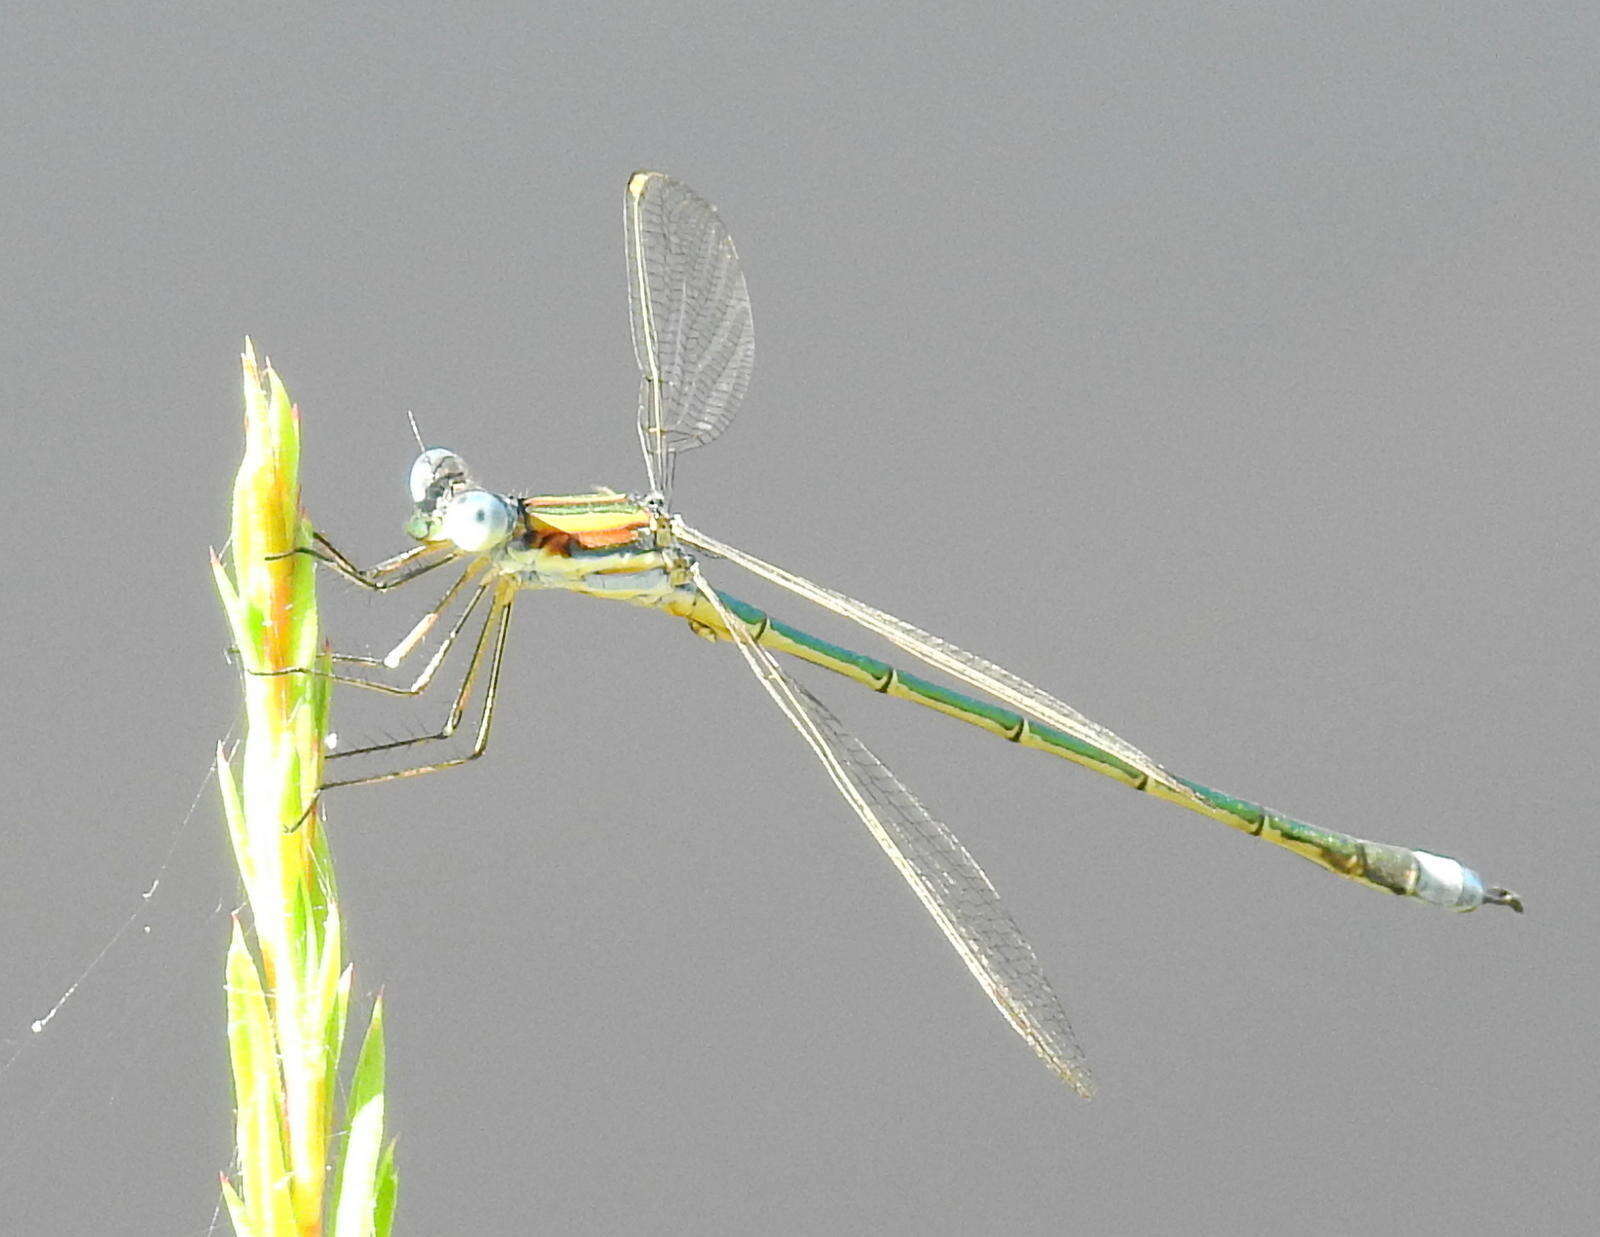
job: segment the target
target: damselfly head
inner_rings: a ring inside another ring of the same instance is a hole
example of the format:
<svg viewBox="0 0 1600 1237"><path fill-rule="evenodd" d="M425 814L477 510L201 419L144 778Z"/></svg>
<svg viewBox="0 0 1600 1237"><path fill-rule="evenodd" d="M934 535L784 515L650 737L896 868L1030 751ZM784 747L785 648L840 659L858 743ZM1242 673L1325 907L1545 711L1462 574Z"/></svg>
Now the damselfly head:
<svg viewBox="0 0 1600 1237"><path fill-rule="evenodd" d="M422 541L436 541L442 537L441 527L445 506L457 495L471 488L471 481L464 462L452 451L438 447L425 449L416 459L410 469L408 487L415 508L406 526L408 534Z"/></svg>
<svg viewBox="0 0 1600 1237"><path fill-rule="evenodd" d="M420 508L433 506L453 489L464 488L470 483L466 467L460 457L447 448L435 447L426 449L417 457L410 469L408 485L412 501Z"/></svg>
<svg viewBox="0 0 1600 1237"><path fill-rule="evenodd" d="M416 458L409 475L409 488L415 507L406 530L417 539L430 542L449 541L465 552L476 553L489 548L508 537L517 516L509 500L474 486L462 459L446 448L429 448Z"/></svg>
<svg viewBox="0 0 1600 1237"><path fill-rule="evenodd" d="M469 553L481 552L502 542L512 530L515 514L508 500L499 495L482 490L470 489L455 493L446 499L439 508L438 531L442 537L455 543L458 548Z"/></svg>

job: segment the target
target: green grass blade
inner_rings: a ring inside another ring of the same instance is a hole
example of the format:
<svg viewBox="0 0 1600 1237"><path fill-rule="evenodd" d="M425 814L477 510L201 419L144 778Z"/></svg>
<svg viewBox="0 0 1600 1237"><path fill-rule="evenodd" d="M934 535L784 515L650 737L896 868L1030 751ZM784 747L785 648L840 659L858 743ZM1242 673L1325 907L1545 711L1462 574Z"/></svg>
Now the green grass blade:
<svg viewBox="0 0 1600 1237"><path fill-rule="evenodd" d="M243 1198L237 1204L251 1237L294 1232L294 1204L284 1163L284 1113L281 1101L282 1091L277 1065L277 1044L268 1003L258 970L236 917L226 961L226 986L230 1056L233 1065L236 1106L236 1133Z"/></svg>
<svg viewBox="0 0 1600 1237"><path fill-rule="evenodd" d="M332 1237L374 1237L379 1197L380 1165L384 1157L383 1135L385 1054L383 1034L382 997L375 1001L372 1017L357 1062L347 1103L348 1137L338 1176Z"/></svg>
<svg viewBox="0 0 1600 1237"><path fill-rule="evenodd" d="M385 1146L377 1171L377 1184L375 1206L375 1237L390 1237L398 1196L398 1174L395 1159L395 1142L392 1138Z"/></svg>
<svg viewBox="0 0 1600 1237"><path fill-rule="evenodd" d="M310 526L298 509L299 418L277 373L258 363L247 339L243 361L246 414L245 456L234 485L230 564L212 558L216 584L242 664L247 723L246 740L232 758L219 750L218 766L229 833L250 908L253 944L236 924L227 964L229 1039L235 1091L238 1181L224 1183L224 1197L238 1233L256 1237L315 1237L324 1230L340 1061L352 978L344 958L332 863L315 802L322 775L329 700L328 658L319 649L314 560L294 551L309 542ZM382 1137L382 1043L370 1031L357 1068L343 1178L366 1182L339 1207L347 1230L373 1232L377 1203L373 1185ZM359 1227L351 1197L365 1197L365 1229ZM353 1177L348 1162L352 1146L359 1150Z"/></svg>

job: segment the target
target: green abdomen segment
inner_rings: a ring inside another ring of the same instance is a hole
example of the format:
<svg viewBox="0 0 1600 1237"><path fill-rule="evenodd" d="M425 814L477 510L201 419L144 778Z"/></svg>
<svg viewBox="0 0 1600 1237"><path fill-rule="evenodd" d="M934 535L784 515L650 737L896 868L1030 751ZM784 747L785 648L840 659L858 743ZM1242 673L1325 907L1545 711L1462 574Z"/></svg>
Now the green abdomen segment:
<svg viewBox="0 0 1600 1237"><path fill-rule="evenodd" d="M880 660L831 643L793 627L719 590L720 597L731 613L745 624L759 644L843 675L881 693L911 701L983 729L1012 742L1059 756L1291 851L1340 876L1368 886L1456 910L1473 910L1487 900L1483 884L1474 872L1448 857L1324 830L1181 777L1173 780L1190 793L1177 793L1094 744L1006 709L899 670ZM713 638L729 638L714 608L699 596L667 607Z"/></svg>

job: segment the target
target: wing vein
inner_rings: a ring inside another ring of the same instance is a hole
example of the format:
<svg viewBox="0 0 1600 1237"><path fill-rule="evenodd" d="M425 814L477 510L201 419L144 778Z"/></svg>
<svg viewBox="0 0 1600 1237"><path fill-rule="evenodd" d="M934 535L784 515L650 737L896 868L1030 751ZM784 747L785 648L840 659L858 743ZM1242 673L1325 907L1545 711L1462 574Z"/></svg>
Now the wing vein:
<svg viewBox="0 0 1600 1237"><path fill-rule="evenodd" d="M1000 666L880 610L759 559L686 526L679 519L675 532L685 543L724 558L781 587L874 632L924 662L946 672L1035 719L1109 753L1149 780L1163 785L1174 797L1193 798L1193 792L1132 744L1049 693Z"/></svg>
<svg viewBox="0 0 1600 1237"><path fill-rule="evenodd" d="M802 685L788 676L693 566L694 583L717 612L755 676L812 749L838 789L901 874L1002 1015L1056 1074L1086 1097L1092 1094L1092 1080L1065 1014L1034 953L981 868L946 825L934 818L907 788L842 722Z"/></svg>
<svg viewBox="0 0 1600 1237"><path fill-rule="evenodd" d="M675 454L710 442L727 429L747 389L753 362L753 337L748 291L733 242L714 208L682 183L660 173L640 172L630 178L625 199L625 237L635 355L641 374L639 426L653 489L665 493L669 487Z"/></svg>

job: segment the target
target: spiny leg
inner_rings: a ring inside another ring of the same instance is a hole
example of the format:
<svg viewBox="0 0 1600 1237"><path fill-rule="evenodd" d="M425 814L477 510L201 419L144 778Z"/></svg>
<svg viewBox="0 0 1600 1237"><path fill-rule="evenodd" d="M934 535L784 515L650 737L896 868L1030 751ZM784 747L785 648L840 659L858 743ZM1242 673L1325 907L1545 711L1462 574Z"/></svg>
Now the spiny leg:
<svg viewBox="0 0 1600 1237"><path fill-rule="evenodd" d="M496 583L492 580L480 585L465 608L416 679L408 686L395 685L355 675L331 673L327 676L337 681L390 695L415 696L426 690L456 641L485 595ZM486 620L486 625L493 620L493 606Z"/></svg>
<svg viewBox="0 0 1600 1237"><path fill-rule="evenodd" d="M362 785L414 776L462 765L480 757L486 749L498 688L499 678L515 593L508 592L495 598L481 630L460 688L444 727L435 733L335 753L329 759L393 750L411 745L450 738L458 727L466 708L477 673L488 650L489 670L478 730L472 748L464 755L429 764L360 777L324 782L320 790L341 786ZM491 628L496 628L491 651L489 637Z"/></svg>
<svg viewBox="0 0 1600 1237"><path fill-rule="evenodd" d="M307 547L298 548L297 552L309 553L356 583L375 589L385 589L413 578L427 567L418 570L416 561L439 547L423 542L397 553L367 569L360 568L319 530L312 529L312 540L323 552ZM409 569L403 579L385 582L379 578L402 570Z"/></svg>
<svg viewBox="0 0 1600 1237"><path fill-rule="evenodd" d="M485 595L495 584L491 579L480 585L467 605L417 678L409 685L396 685L355 675L319 671L311 667L294 667L273 671L249 670L245 672L263 677L274 677L292 674L322 674L331 680L391 695L404 696L417 696L430 685L437 671ZM424 617L424 622L436 617L450 602L464 583L480 566L475 563L457 582L430 614ZM331 655L332 660L374 666L398 665L405 653L393 661L336 653Z"/></svg>
<svg viewBox="0 0 1600 1237"><path fill-rule="evenodd" d="M473 576L483 569L486 564L481 559L474 560L439 600L387 654L380 658L363 655L333 653L332 659L339 662L389 669L397 668L421 643L431 631L443 613ZM381 690L388 690L386 685L355 678L344 678L343 681L372 686ZM446 640L445 648L462 626L459 621ZM468 613L484 592L481 587L468 608ZM401 689L404 694L413 694L422 689L415 685L410 689Z"/></svg>
<svg viewBox="0 0 1600 1237"><path fill-rule="evenodd" d="M428 734L332 752L327 756L329 760L365 755L438 739L448 739L458 727L468 702L477 671L488 645L489 633L501 608L498 599L491 606L481 625L470 657L446 720L440 730ZM430 678L448 645L463 628L484 595L494 584L490 581L481 586L447 638L445 644L423 673ZM333 680L397 695L410 694L407 689L352 676L328 674ZM279 673L316 673L301 668Z"/></svg>
<svg viewBox="0 0 1600 1237"><path fill-rule="evenodd" d="M451 547L439 558L418 564L412 561L441 547L436 545L420 544L387 559L365 571L358 567L322 534L313 529L312 538L322 549L311 546L298 546L292 550L268 556L268 562L304 554L329 567L343 577L370 590L382 592L411 581L457 558L459 553ZM383 659L351 654L332 654L333 660L364 665L394 668L418 645L437 620L439 613L446 607L478 567L475 562L446 593L434 609L424 616L402 640ZM378 577L402 570L395 579L383 580ZM307 672L297 668L274 673ZM227 651L230 657L239 651L231 646ZM341 680L360 684L362 680L346 678Z"/></svg>
<svg viewBox="0 0 1600 1237"><path fill-rule="evenodd" d="M441 547L435 544L421 543L364 570L359 567L320 532L314 530L312 534L313 546L300 546L277 557L286 557L290 554L305 554L328 566L348 580L372 591L386 591L407 583L457 557L458 552L452 547ZM418 564L415 560L443 548L447 551L439 558ZM392 579L381 578L392 575Z"/></svg>
<svg viewBox="0 0 1600 1237"><path fill-rule="evenodd" d="M452 548L441 557L418 565L411 564L413 560L440 548L436 545L420 544L387 559L364 572L320 533L313 529L312 538L322 549L304 545L266 558L271 562L302 553L329 567L345 578L363 587L381 592L408 582L458 557L458 553ZM449 590L434 611L430 611L405 638L400 641L385 659L373 659L357 655L333 654L334 660L370 665L382 665L391 668L404 658L426 634L437 617L436 611L445 608L474 570L470 567L468 572ZM406 568L403 574L391 581L375 578L401 569ZM230 646L226 651L230 658L238 653L238 649ZM275 673L294 673L303 671L289 670Z"/></svg>

